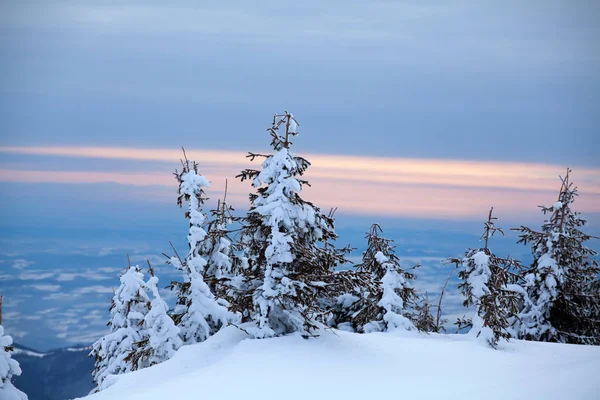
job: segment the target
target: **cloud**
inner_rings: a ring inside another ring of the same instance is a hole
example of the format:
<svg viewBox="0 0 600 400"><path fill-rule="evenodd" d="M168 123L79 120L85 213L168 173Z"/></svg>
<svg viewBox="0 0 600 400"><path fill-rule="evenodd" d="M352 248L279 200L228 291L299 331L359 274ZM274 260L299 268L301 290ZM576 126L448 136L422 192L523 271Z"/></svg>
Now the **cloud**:
<svg viewBox="0 0 600 400"><path fill-rule="evenodd" d="M22 273L16 276L17 279L22 280L45 280L53 277L56 275L54 272L34 271L29 271L31 272Z"/></svg>
<svg viewBox="0 0 600 400"><path fill-rule="evenodd" d="M23 320L31 320L29 321L41 320L42 318L42 316L40 315L27 315L22 317Z"/></svg>
<svg viewBox="0 0 600 400"><path fill-rule="evenodd" d="M144 268L147 266L147 261L150 262L154 269L160 268L164 264L166 260L165 256L161 255L153 254L141 254L137 255L131 255L131 262L137 264L138 264Z"/></svg>
<svg viewBox="0 0 600 400"><path fill-rule="evenodd" d="M62 292L64 293L52 293L41 298L44 300L68 300L73 301L81 295L74 293L66 293Z"/></svg>
<svg viewBox="0 0 600 400"><path fill-rule="evenodd" d="M105 326L103 329L101 328L89 331L83 332L76 330L72 333L63 335L66 341L73 344L90 344L94 342L100 338L108 333L107 329Z"/></svg>
<svg viewBox="0 0 600 400"><path fill-rule="evenodd" d="M335 7L336 13L328 12L329 7L317 2L306 2L292 6L275 8L263 2L253 2L252 6L245 2L222 4L201 4L193 2L181 2L176 5L143 3L128 1L115 6L80 2L76 4L64 4L48 7L54 17L64 23L89 31L101 31L108 34L121 33L169 34L174 33L224 36L228 38L243 38L271 42L281 42L293 40L343 39L350 40L399 39L390 34L399 30L392 22L405 24L415 20L422 20L441 14L449 8L438 5L406 2L374 6L348 1ZM39 25L48 26L52 21L41 13L33 13L31 20L11 19L13 24L32 25L32 19ZM369 23L369 19L377 20L377 24ZM403 39L407 39L407 35L400 35Z"/></svg>
<svg viewBox="0 0 600 400"><path fill-rule="evenodd" d="M7 311L9 312L4 311L3 314L5 321L10 321L22 318L23 314L20 313L15 311Z"/></svg>
<svg viewBox="0 0 600 400"><path fill-rule="evenodd" d="M60 282L65 281L72 281L78 278L95 281L106 280L114 279L115 274L104 273L100 273L97 271L88 270L81 272L61 272L56 276L55 280Z"/></svg>
<svg viewBox="0 0 600 400"><path fill-rule="evenodd" d="M22 339L29 335L29 332L20 330L11 329L10 332L6 332L14 339Z"/></svg>
<svg viewBox="0 0 600 400"><path fill-rule="evenodd" d="M40 291L55 292L59 291L62 287L59 285L45 284L36 284L32 285L28 285L24 287L28 288L32 288L32 289Z"/></svg>
<svg viewBox="0 0 600 400"><path fill-rule="evenodd" d="M37 311L36 312L35 314L40 315L53 314L60 310L59 308L50 308L46 309Z"/></svg>
<svg viewBox="0 0 600 400"><path fill-rule="evenodd" d="M78 295L85 294L94 293L105 294L103 293L113 294L113 291L114 293L113 287L100 286L97 285L93 286L88 286L76 289L74 293Z"/></svg>
<svg viewBox="0 0 600 400"><path fill-rule="evenodd" d="M347 156L328 154L309 154L304 156L313 163L306 176L313 186L305 188L306 197L324 208L338 207L340 212L350 214L403 216L436 219L480 218L493 205L500 213L521 215L534 212L537 205L552 202L559 187L557 176L566 169L557 165L533 163ZM171 174L144 172L54 171L0 170L0 182L48 182L73 184L114 182L124 185L156 187L157 196L150 196L152 201L173 201L172 191L163 191L160 187L174 188L176 183ZM97 159L119 159L173 163L180 158L180 151L167 149L68 147L1 147L0 152L7 153ZM234 176L244 167L260 167L258 163L249 163L242 152L218 150L190 150L186 151L189 158L200 161L201 172L213 182L207 193L212 197L221 197L225 180ZM575 167L572 175L583 195L578 200L578 210L588 213L600 212L600 169ZM247 203L247 195L252 189L248 184L229 179L228 197L237 206Z"/></svg>
<svg viewBox="0 0 600 400"><path fill-rule="evenodd" d="M13 263L12 268L19 269L23 269L28 267L31 265L35 264L35 262L34 261L30 261L23 259L15 259Z"/></svg>
<svg viewBox="0 0 600 400"><path fill-rule="evenodd" d="M220 49L229 49L234 46L239 54L246 48L265 50L280 45L293 48L284 55L306 61L306 49L319 48L321 57L331 57L351 46L360 51L348 52L360 60L362 55L377 53L379 59L391 60L405 68L410 65L459 70L502 70L514 74L515 67L533 65L544 72L594 58L593 53L580 44L593 41L593 17L598 11L585 2L571 5L563 1L515 3L499 7L474 1L443 2L401 1L368 2L360 1L307 1L278 6L270 2L181 2L170 4L130 1L104 5L97 2L44 2L33 7L13 5L0 12L0 22L10 27L46 32L77 32L68 36L67 44L90 41L97 45L96 51L100 51L109 43L134 41L138 48L149 48L172 52L190 49L189 41L204 48L217 41ZM150 36L154 40L138 40Z"/></svg>

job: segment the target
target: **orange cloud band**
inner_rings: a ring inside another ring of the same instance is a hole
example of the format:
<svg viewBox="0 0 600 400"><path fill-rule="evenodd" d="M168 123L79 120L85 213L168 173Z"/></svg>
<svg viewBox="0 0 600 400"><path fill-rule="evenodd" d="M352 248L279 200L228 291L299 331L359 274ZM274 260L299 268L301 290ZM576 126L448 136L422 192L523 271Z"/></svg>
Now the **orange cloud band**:
<svg viewBox="0 0 600 400"><path fill-rule="evenodd" d="M480 217L491 205L510 214L534 213L536 205L554 202L560 185L557 175L565 172L562 166L526 163L387 158L316 154L304 156L314 164L306 174L314 187L306 189L306 195L323 208L334 206L347 213L446 218ZM154 185L175 187L176 183L172 175L154 173L59 171L23 171L0 169L0 181L31 182L83 183L113 182L125 185L147 186ZM202 173L215 183L208 192L213 198L223 192L225 178L229 178L229 193L236 202L245 199L250 189L248 182L242 183L232 178L243 168L259 166L258 162L250 163L242 152L215 150L186 150L188 157L200 163ZM175 165L181 157L181 150L72 147L0 147L0 152L22 154L68 157L114 159L167 162ZM573 175L582 195L577 201L577 209L585 212L600 212L600 169L575 168ZM158 196L157 200L166 200L173 192L169 190L169 196Z"/></svg>
<svg viewBox="0 0 600 400"><path fill-rule="evenodd" d="M548 164L454 160L420 159L313 154L303 155L313 163L308 175L337 179L353 179L397 183L411 183L427 185L504 188L546 190L557 190L557 175L564 173L566 167ZM0 152L8 153L67 157L113 159L167 162L175 164L182 156L181 150L168 149L114 148L92 147L0 147ZM214 167L236 171L250 165L245 152L217 150L193 150L186 150L189 158L198 161L203 168ZM588 192L600 193L600 169L584 168L575 168L578 184L585 187Z"/></svg>

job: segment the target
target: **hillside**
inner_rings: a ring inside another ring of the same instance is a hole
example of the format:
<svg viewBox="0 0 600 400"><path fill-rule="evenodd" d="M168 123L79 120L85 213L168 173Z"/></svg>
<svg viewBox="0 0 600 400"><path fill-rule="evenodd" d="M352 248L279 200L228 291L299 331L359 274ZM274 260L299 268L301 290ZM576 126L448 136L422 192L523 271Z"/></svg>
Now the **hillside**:
<svg viewBox="0 0 600 400"><path fill-rule="evenodd" d="M93 368L94 360L88 356L90 347L76 347L60 349L47 352L41 352L16 344L13 356L19 363L23 372L22 375L14 378L15 386L27 394L30 400L64 400L87 394L93 387L91 372Z"/></svg>
<svg viewBox="0 0 600 400"><path fill-rule="evenodd" d="M498 351L467 335L429 335L409 332L360 334L337 331L324 331L319 338L306 340L297 335L261 340L251 340L237 328L229 327L201 344L182 347L172 359L157 366L108 379L106 389L85 399L94 400L141 400L230 399L241 398L245 400L273 398L286 399L368 399L372 398L445 399L528 399L551 399L596 400L600 389L597 373L600 369L600 347L517 341L501 344Z"/></svg>

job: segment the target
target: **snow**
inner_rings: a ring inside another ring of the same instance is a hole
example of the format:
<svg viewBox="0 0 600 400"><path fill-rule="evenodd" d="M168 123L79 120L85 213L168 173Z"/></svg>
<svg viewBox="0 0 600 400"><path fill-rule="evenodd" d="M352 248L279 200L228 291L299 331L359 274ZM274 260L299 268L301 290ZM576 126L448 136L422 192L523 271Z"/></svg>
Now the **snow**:
<svg viewBox="0 0 600 400"><path fill-rule="evenodd" d="M189 288L185 290L179 288L177 305L173 314L182 316L177 328L184 343L194 343L203 341L216 331L221 326L231 321L233 317L211 291L203 276L208 262L207 258L212 255L203 253L203 246L207 233L202 226L207 219L202 209L202 200L203 187L208 187L210 184L206 178L186 164L188 171L183 173L179 179L179 192L188 202L188 211L187 216L190 222L188 237L189 251L183 263L176 257L172 257L169 263L182 272L184 282L189 284ZM170 336L173 332L172 328L160 325L164 333ZM175 342L171 342L171 347L178 346Z"/></svg>
<svg viewBox="0 0 600 400"><path fill-rule="evenodd" d="M470 271L468 282L472 289L472 294L478 299L490 292L487 286L491 276L491 272L489 268L489 257L484 251L479 251L472 256L474 263L473 267L466 266L468 271Z"/></svg>
<svg viewBox="0 0 600 400"><path fill-rule="evenodd" d="M228 327L202 343L182 347L171 360L149 368L114 377L114 385L101 392L90 396L87 400L183 400L200 398L213 399L264 399L276 396L287 400L304 399L355 399L388 398L429 399L528 399L560 399L595 400L600 389L597 373L600 369L600 347L511 340L499 344L497 351L466 335L437 335L397 330L392 332L359 334L335 330L322 331L318 338L304 340L298 334L260 340L249 340L247 335L234 327Z"/></svg>
<svg viewBox="0 0 600 400"><path fill-rule="evenodd" d="M406 282L404 278L398 271L394 269L395 265L385 262L384 266L387 270L381 281L381 286L383 290L383 294L378 304L380 307L384 308L385 312L383 319L388 330L401 328L409 330L415 329L414 325L409 319L402 315L404 308L404 302L397 292L403 289ZM382 255L381 259L388 258ZM380 251L377 255L383 254ZM365 333L367 331L365 326Z"/></svg>
<svg viewBox="0 0 600 400"><path fill-rule="evenodd" d="M378 251L375 255L375 259L381 264L387 263L388 261L388 257L387 257L380 251Z"/></svg>
<svg viewBox="0 0 600 400"><path fill-rule="evenodd" d="M313 291L315 287L307 288L307 273L297 273L298 266L304 262L302 252L295 248L303 243L312 243L323 240L324 234L333 237L333 227L328 226L323 215L311 204L299 200L303 184L298 178L307 167L307 163L293 153L289 148L276 145L274 154L267 157L262 164L262 169L254 179L252 185L256 188L263 188L254 201L248 215L259 222L255 225L247 225L243 236L257 244L249 249L249 257L255 261L256 266L262 273L260 277L249 281L247 290L252 291L252 308L247 319L253 323L244 325L244 329L258 339L299 331L303 331L309 336L311 327L319 324L310 308L310 301L304 300L300 303L296 300L304 292ZM316 287L324 287L320 282Z"/></svg>
<svg viewBox="0 0 600 400"><path fill-rule="evenodd" d="M293 114L290 114L289 117L289 128L288 132L291 133L297 133L297 130L298 126L296 121L293 116Z"/></svg>
<svg viewBox="0 0 600 400"><path fill-rule="evenodd" d="M13 355L22 355L40 358L42 358L52 353L40 353L15 347L14 348L12 352Z"/></svg>
<svg viewBox="0 0 600 400"><path fill-rule="evenodd" d="M14 358L13 360L10 352L6 350L8 347L12 346L13 342L12 337L5 335L2 325L0 325L0 400L27 400L27 395L14 387L11 381L14 376L19 376L22 372L18 362Z"/></svg>
<svg viewBox="0 0 600 400"><path fill-rule="evenodd" d="M144 319L144 336L148 338L146 349L149 353L145 362L149 365L157 364L171 358L182 344L182 342L179 336L180 330L174 323L167 313L169 309L168 305L161 297L158 288L158 277L152 276L148 281L146 285L149 290L153 295L153 299L151 303L150 309Z"/></svg>
<svg viewBox="0 0 600 400"><path fill-rule="evenodd" d="M132 365L124 360L134 348L134 344L143 339L141 332L141 323L148 312L149 299L145 290L144 276L140 268L136 265L128 268L120 277L120 285L115 291L112 301L110 311L111 316L110 323L111 332L98 340L94 343L90 355L96 358L95 368L92 374L95 382L101 387L105 379L112 374L124 373L132 369Z"/></svg>
<svg viewBox="0 0 600 400"><path fill-rule="evenodd" d="M70 352L74 352L89 351L91 348L91 346L86 346L86 347L68 348L66 348L66 351ZM43 355L42 354L42 358L44 355L50 354L48 353Z"/></svg>
<svg viewBox="0 0 600 400"><path fill-rule="evenodd" d="M41 358L45 357L54 353L53 351L49 352L41 353L21 348L14 346L12 353L14 355L21 355L33 357ZM64 351L71 352L80 352L85 351L89 352L93 346L84 346L86 347L81 347L65 348Z"/></svg>
<svg viewBox="0 0 600 400"><path fill-rule="evenodd" d="M347 293L345 294L339 295L337 298L337 303L343 307L344 308L348 308L354 304L355 302L359 300L359 298L351 294Z"/></svg>

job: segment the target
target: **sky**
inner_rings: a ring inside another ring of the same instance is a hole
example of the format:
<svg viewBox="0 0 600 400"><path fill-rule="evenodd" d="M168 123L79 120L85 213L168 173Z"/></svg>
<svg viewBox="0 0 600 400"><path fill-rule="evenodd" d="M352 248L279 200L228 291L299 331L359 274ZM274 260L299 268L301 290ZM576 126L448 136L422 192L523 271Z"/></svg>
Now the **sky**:
<svg viewBox="0 0 600 400"><path fill-rule="evenodd" d="M379 222L387 236L396 241L398 254L406 265L421 263L417 287L435 296L452 267L440 263L445 257L461 255L466 248L478 246L483 223L492 205L507 236L493 241L495 253L528 259L529 251L509 229L524 224L538 228L544 218L537 206L556 202L561 176L569 166L580 194L574 206L590 221L586 231L600 236L600 48L600 4L593 1L318 1L182 1L172 4L162 1L25 1L0 3L0 294L4 295L3 325L21 343L42 350L92 341L106 332L108 302L129 253L135 263L149 258L157 267L163 284L178 277L164 263L163 252L170 253L170 240L184 253L187 224L176 204L176 183L172 173L178 165L183 145L210 181L208 210L222 194L227 179L230 199L241 216L248 205L249 185L234 179L241 169L257 166L244 157L248 151L269 152L268 128L274 112L291 111L301 125L293 149L313 164L305 176L313 185L302 194L324 210L335 207L339 245L352 244L356 261L365 247L364 233L373 222ZM450 317L463 314L453 280L444 309ZM600 251L598 239L588 245Z"/></svg>

